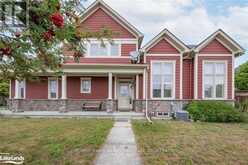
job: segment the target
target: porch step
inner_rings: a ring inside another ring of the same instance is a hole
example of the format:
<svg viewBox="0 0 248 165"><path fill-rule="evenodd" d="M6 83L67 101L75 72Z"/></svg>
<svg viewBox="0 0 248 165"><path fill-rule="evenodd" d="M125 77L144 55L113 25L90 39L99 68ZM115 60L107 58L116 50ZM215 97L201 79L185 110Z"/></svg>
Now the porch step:
<svg viewBox="0 0 248 165"><path fill-rule="evenodd" d="M127 118L116 118L115 121L118 122L128 122L130 120Z"/></svg>

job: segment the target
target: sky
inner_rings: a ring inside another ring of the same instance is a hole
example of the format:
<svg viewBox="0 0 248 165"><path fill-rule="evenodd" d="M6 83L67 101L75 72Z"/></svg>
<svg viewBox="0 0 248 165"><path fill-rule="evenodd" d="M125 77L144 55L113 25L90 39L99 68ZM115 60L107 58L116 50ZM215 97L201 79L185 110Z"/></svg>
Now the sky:
<svg viewBox="0 0 248 165"><path fill-rule="evenodd" d="M236 67L245 62L248 61L248 0L104 0L104 1L144 34L144 38L143 45L153 38L156 35L165 28L169 30L186 44L198 44L208 36L220 28L223 30L239 43L243 48L247 50L246 54L236 59L235 64ZM95 0L87 0L85 3L86 7Z"/></svg>

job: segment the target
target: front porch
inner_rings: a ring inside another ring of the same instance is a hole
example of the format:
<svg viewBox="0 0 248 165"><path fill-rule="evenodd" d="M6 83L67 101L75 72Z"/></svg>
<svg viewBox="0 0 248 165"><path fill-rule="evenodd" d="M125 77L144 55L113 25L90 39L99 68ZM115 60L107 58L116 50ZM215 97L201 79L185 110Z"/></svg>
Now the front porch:
<svg viewBox="0 0 248 165"><path fill-rule="evenodd" d="M93 98L86 100L90 102L100 98L97 96L101 95L101 99L103 104L103 110L108 112L125 111L134 111L134 101L140 99L145 99L146 81L147 80L143 78L147 76L147 65L141 64L95 64L97 65L91 64L84 65L78 64L65 64L64 69L65 75L62 76L62 80L61 84L62 88L62 93L61 97L63 100L68 99L74 99L76 98L67 93L71 92L70 91L71 85L67 85L67 77L71 76L90 77L94 78L95 77L101 77L105 78L105 82L103 79L102 83L98 83L94 88L94 84L91 90ZM80 99L84 100L85 98L81 97Z"/></svg>
<svg viewBox="0 0 248 165"><path fill-rule="evenodd" d="M48 73L45 75L39 75L41 78L41 82L33 82L25 81L25 83L20 83L15 80L15 84L11 83L12 87L10 88L15 91L10 91L11 96L8 103L10 110L14 112L37 111L57 111L61 112L82 111L87 111L85 104L101 104L100 108L96 111L115 112L129 112L136 111L135 104L137 100L144 100L145 98L146 83L144 78L146 75L146 65L140 64L95 64L65 64L63 67L63 76L55 77L53 73ZM23 91L17 87L21 84L25 84ZM142 112L145 110L140 108L138 112ZM85 85L81 82L86 80Z"/></svg>

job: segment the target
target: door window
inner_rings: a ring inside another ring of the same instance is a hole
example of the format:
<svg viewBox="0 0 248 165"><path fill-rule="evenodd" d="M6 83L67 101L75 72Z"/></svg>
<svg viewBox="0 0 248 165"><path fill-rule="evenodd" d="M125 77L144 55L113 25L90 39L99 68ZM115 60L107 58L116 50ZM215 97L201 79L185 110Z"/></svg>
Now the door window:
<svg viewBox="0 0 248 165"><path fill-rule="evenodd" d="M120 85L120 96L123 97L128 97L129 95L129 86L127 85Z"/></svg>

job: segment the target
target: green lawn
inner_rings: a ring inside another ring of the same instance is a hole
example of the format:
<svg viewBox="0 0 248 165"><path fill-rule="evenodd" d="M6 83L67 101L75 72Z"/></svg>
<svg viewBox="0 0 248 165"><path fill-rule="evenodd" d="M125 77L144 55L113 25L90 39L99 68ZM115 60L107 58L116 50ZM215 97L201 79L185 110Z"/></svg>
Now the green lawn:
<svg viewBox="0 0 248 165"><path fill-rule="evenodd" d="M96 151L104 142L109 132L113 125L113 120L93 119L0 119L0 153L22 154L25 158L25 164L34 165L68 164L66 165L75 164L91 164L96 155Z"/></svg>
<svg viewBox="0 0 248 165"><path fill-rule="evenodd" d="M229 124L207 123L190 123L175 121L155 121L152 125L147 123L144 121L138 121L134 120L132 123L139 149L145 165L168 164L212 164L225 165L230 164L241 165L239 164L248 165L248 124Z"/></svg>
<svg viewBox="0 0 248 165"><path fill-rule="evenodd" d="M8 108L4 106L0 106L0 112L2 110L6 110Z"/></svg>

